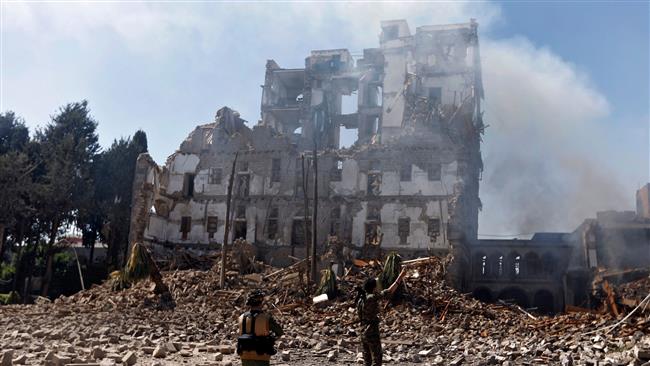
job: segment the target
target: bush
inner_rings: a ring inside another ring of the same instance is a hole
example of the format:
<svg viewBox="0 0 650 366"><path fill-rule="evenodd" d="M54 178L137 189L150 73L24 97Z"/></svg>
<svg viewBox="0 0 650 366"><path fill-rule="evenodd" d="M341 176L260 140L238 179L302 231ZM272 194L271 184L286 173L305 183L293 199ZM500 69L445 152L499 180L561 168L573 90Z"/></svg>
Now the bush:
<svg viewBox="0 0 650 366"><path fill-rule="evenodd" d="M0 281L8 281L12 280L14 275L16 271L14 266L10 264L4 264L0 263Z"/></svg>
<svg viewBox="0 0 650 366"><path fill-rule="evenodd" d="M73 254L68 252L60 252L53 255L53 270L56 277L62 278L68 276L70 272L76 269L76 261Z"/></svg>
<svg viewBox="0 0 650 366"><path fill-rule="evenodd" d="M20 295L17 292L13 291L6 294L0 294L0 304L4 305L13 304L19 304L21 301Z"/></svg>

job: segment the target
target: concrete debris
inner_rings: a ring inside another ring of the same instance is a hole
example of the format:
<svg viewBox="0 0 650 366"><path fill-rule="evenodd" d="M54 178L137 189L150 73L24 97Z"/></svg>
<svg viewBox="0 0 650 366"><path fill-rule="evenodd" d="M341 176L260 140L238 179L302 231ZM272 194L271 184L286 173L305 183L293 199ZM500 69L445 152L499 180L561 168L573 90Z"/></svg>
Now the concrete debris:
<svg viewBox="0 0 650 366"><path fill-rule="evenodd" d="M11 366L13 363L13 350L9 349L4 351L0 357L0 366Z"/></svg>
<svg viewBox="0 0 650 366"><path fill-rule="evenodd" d="M153 352L153 357L160 358L165 358L166 356L166 347L160 345L156 347Z"/></svg>
<svg viewBox="0 0 650 366"><path fill-rule="evenodd" d="M68 297L62 297L50 304L27 306L12 305L0 307L0 328L10 330L0 335L0 348L17 350L10 356L26 364L61 363L150 364L156 359L164 359L165 364L188 362L195 364L238 363L234 352L236 319L244 309L245 296L251 288L236 271L227 278L228 290L218 288L218 275L216 271L183 270L162 273L178 304L174 311L159 311L155 309L156 300L146 280L120 292L113 292L107 283ZM640 311L609 333L598 331L618 321L610 313L576 312L552 317L542 316L530 317L507 304L485 304L455 290L444 281L449 258L427 257L402 263L408 269L403 288L384 310L381 326L384 355L393 363L402 365L425 363L436 365L485 363L491 364L513 363L585 365L594 360L608 359L613 363L645 362L650 348L650 315ZM269 308L284 327L286 334L278 344L278 360L288 364L315 365L324 362L339 363L358 362L360 349L354 304L354 288L370 276L381 273L381 261L365 261L362 266L348 267L339 282L341 295L323 307L313 306L311 294L298 283L288 286L282 281L283 277L299 271L299 266L274 276L280 269L267 267L259 274L264 280ZM641 294L643 281L634 285Z"/></svg>

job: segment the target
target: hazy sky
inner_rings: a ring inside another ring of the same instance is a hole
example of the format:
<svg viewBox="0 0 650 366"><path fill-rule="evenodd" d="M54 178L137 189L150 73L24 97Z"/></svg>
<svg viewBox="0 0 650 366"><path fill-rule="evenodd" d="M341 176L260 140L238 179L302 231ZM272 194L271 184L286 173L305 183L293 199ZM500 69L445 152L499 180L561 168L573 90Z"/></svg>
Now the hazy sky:
<svg viewBox="0 0 650 366"><path fill-rule="evenodd" d="M65 103L87 99L99 126L100 143L106 147L117 137L132 135L139 127L147 133L152 156L161 164L196 125L212 121L217 110L227 104L253 124L258 120L265 61L274 58L282 67L301 67L311 49L346 48L358 55L365 48L378 47L379 20L407 18L413 33L419 25L460 22L474 18L478 20L486 99L484 103L486 128L483 147L485 169L481 185L482 211L479 231L484 234L527 233L534 231L571 230L588 215L593 217L598 209L634 209L634 190L650 179L649 133L649 10L647 2L492 2L380 3L304 3L130 2L35 3L3 1L0 111L12 110L24 118L31 129L42 125Z"/></svg>

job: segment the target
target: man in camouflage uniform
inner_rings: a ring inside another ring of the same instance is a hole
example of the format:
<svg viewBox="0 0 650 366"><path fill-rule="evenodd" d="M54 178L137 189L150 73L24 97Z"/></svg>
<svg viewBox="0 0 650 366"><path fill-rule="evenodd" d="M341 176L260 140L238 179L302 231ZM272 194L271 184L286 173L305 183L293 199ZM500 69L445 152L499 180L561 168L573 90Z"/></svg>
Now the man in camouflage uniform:
<svg viewBox="0 0 650 366"><path fill-rule="evenodd" d="M390 287L380 292L376 292L377 286L377 282L375 278L370 278L364 283L362 296L357 301L357 310L361 326L360 341L361 339L363 357L365 366L382 366L382 350L379 326L379 301L383 298L389 298L394 293L405 273L404 268L398 277Z"/></svg>

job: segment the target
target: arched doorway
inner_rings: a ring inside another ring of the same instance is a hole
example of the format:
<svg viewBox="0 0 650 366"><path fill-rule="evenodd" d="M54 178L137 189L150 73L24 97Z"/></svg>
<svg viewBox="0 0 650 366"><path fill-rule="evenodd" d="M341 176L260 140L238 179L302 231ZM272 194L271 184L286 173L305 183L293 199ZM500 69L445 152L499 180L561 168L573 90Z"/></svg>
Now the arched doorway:
<svg viewBox="0 0 650 366"><path fill-rule="evenodd" d="M540 290L535 293L533 306L536 307L538 312L544 314L548 314L553 313L555 309L554 298L551 292L547 290Z"/></svg>
<svg viewBox="0 0 650 366"><path fill-rule="evenodd" d="M474 290L472 294L474 298L478 300L483 302L490 303L494 301L493 295L491 291L488 288L484 287L479 287L475 289Z"/></svg>
<svg viewBox="0 0 650 366"><path fill-rule="evenodd" d="M518 287L510 287L503 290L499 293L498 299L508 302L514 303L524 308L528 308L530 303L528 296L525 291Z"/></svg>

